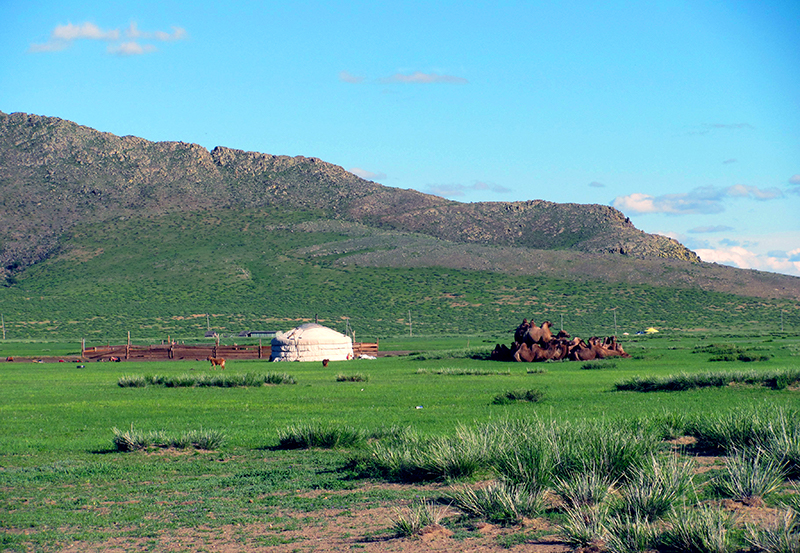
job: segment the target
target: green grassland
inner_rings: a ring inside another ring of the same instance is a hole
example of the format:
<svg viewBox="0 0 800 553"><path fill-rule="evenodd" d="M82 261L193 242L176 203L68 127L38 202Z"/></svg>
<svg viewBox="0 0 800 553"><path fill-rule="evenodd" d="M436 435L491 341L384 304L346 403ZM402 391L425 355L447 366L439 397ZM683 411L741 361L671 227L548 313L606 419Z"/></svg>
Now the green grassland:
<svg viewBox="0 0 800 553"><path fill-rule="evenodd" d="M209 325L223 335L236 335L242 330L286 330L313 318L342 332L348 325L362 341L405 335L508 335L523 318L548 319L576 335L613 335L616 315L618 334L637 331L647 327L772 330L800 328L800 316L793 301L751 298L718 292L571 277L566 264L563 278L512 274L501 272L406 266L376 267L356 263L359 254L378 251L412 259L413 249L400 249L399 244L419 237L398 233L384 233L358 225L319 221L313 213L221 210L211 214L207 212L153 215L79 225L59 243L59 254L16 275L13 285L0 288L0 307L8 340L47 339L89 344L123 343L129 331L135 344L168 338L189 341L200 339ZM438 241L442 249L456 256L463 246Z"/></svg>
<svg viewBox="0 0 800 553"><path fill-rule="evenodd" d="M96 543L111 536L146 537L202 524L212 534L224 525L270 522L278 533L296 523L280 514L289 508L310 512L329 507L352 509L387 500L386 493L360 491L361 478L347 469L347 450L277 450L279 432L292 425L315 423L348 426L376 433L389 428L408 428L427 436L452 435L458 427L537 416L555 420L630 420L669 414L701 415L753 408L797 408L798 390L739 385L677 392L615 392L614 384L638 375L666 376L683 372L797 369L800 364L800 339L789 333L760 334L664 332L658 335L629 337L623 343L633 358L605 361L589 370L580 362L529 364L502 363L483 359L492 346L476 342L447 351L437 338L429 349L424 337L396 342L397 347L422 350L425 354L331 363L327 369L318 363L270 363L263 361L232 361L226 373L284 372L296 378L296 384L231 388L120 387L117 381L127 375L208 374L205 361L97 363L49 363L5 362L0 365L0 526L4 549L51 551L75 538ZM212 452L193 450L173 455L117 451L113 444L113 428L178 433L206 429L224 433L225 445ZM496 405L491 400L500 393L521 389L542 390L543 400ZM765 361L710 361L717 347L760 352ZM313 500L301 492L316 489L343 490L337 497ZM368 378L360 382L337 381L336 375L359 373ZM397 490L394 499L411 497L413 492Z"/></svg>

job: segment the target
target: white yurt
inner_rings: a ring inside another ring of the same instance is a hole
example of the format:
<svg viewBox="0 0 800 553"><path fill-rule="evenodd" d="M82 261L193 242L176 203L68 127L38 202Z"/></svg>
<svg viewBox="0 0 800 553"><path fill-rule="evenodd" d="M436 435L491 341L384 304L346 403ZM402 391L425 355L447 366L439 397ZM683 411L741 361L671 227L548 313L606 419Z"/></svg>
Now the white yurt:
<svg viewBox="0 0 800 553"><path fill-rule="evenodd" d="M331 361L352 359L353 355L352 338L324 326L314 323L307 323L284 333L279 332L271 342L271 361L320 361L327 359Z"/></svg>

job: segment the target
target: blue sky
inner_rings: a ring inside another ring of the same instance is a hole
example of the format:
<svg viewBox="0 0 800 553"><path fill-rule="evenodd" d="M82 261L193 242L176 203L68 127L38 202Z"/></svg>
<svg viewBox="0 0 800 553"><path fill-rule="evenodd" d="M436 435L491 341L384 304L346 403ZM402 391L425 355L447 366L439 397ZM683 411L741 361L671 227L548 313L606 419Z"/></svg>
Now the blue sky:
<svg viewBox="0 0 800 553"><path fill-rule="evenodd" d="M800 3L795 1L669 1L457 2L453 1L309 2L36 1L0 0L0 110L60 117L113 134L198 143L210 149L218 145L273 154L317 157L387 186L410 188L464 202L543 200L612 205L625 212L639 229L676 238L709 261L800 276Z"/></svg>

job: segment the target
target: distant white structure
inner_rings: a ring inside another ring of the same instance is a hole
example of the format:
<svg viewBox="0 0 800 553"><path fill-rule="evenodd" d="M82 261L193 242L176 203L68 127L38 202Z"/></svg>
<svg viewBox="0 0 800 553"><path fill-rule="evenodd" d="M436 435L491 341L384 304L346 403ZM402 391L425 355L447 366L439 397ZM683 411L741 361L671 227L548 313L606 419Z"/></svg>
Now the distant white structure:
<svg viewBox="0 0 800 553"><path fill-rule="evenodd" d="M353 359L353 345L350 337L316 323L307 323L284 333L278 332L271 342L271 361L320 361L327 359L331 361Z"/></svg>

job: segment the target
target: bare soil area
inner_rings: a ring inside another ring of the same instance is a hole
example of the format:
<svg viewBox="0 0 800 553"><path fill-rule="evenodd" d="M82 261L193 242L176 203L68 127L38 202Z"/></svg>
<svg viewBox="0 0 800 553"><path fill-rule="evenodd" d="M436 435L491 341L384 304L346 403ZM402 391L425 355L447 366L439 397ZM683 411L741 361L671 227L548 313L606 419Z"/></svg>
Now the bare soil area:
<svg viewBox="0 0 800 553"><path fill-rule="evenodd" d="M162 532L155 536L143 538L117 537L98 543L74 542L59 551L63 553L124 553L144 551L178 552L195 551L222 553L253 553L262 552L285 553L325 553L347 551L413 553L442 553L455 551L469 553L523 552L532 553L566 553L572 550L559 536L558 527L546 518L525 519L520 525L506 527L475 521L454 526L450 524L429 526L417 535L410 537L397 537L393 527L397 512L408 506L408 501L395 504L382 504L362 509L334 509L309 512L278 512L277 516L293 521L288 530L286 525L259 524L214 526L208 525ZM718 503L733 515L738 524L751 523L762 525L776 522L780 515L778 509L743 504L733 500L723 500ZM408 486L429 497L446 492L447 486ZM404 486L396 484L369 484L370 489L391 491ZM448 507L444 520L463 520L460 511ZM338 492L319 490L311 495L334 494Z"/></svg>

